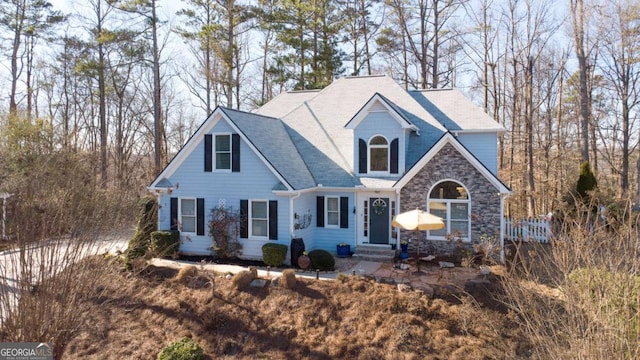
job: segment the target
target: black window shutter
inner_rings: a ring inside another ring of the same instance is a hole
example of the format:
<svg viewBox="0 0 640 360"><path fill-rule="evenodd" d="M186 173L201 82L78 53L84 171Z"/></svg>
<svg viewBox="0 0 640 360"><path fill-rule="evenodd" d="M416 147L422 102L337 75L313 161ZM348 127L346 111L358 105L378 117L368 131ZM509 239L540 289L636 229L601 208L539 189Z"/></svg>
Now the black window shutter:
<svg viewBox="0 0 640 360"><path fill-rule="evenodd" d="M279 202L271 200L273 201L269 201L269 239L272 240L278 240L278 232L277 225L278 215L277 213L278 203Z"/></svg>
<svg viewBox="0 0 640 360"><path fill-rule="evenodd" d="M212 135L210 134L205 134L204 139L204 171L207 172L211 172L212 170L213 159L212 148Z"/></svg>
<svg viewBox="0 0 640 360"><path fill-rule="evenodd" d="M396 138L391 142L390 147L390 173L394 174L398 174L399 151L398 138Z"/></svg>
<svg viewBox="0 0 640 360"><path fill-rule="evenodd" d="M317 199L317 217L316 215L317 223L317 227L324 227L324 196L318 196Z"/></svg>
<svg viewBox="0 0 640 360"><path fill-rule="evenodd" d="M197 217L196 226L197 236L201 236L205 235L205 208L204 199L202 198L197 198Z"/></svg>
<svg viewBox="0 0 640 360"><path fill-rule="evenodd" d="M233 134L232 137L232 172L240 172L240 136L237 134Z"/></svg>
<svg viewBox="0 0 640 360"><path fill-rule="evenodd" d="M173 230L178 230L178 198L174 197L173 197L171 198L170 199L170 229Z"/></svg>
<svg viewBox="0 0 640 360"><path fill-rule="evenodd" d="M340 197L340 228L348 228L349 212L348 197Z"/></svg>
<svg viewBox="0 0 640 360"><path fill-rule="evenodd" d="M248 200L240 200L240 237L243 238L248 238L248 225L249 221L248 216Z"/></svg>
<svg viewBox="0 0 640 360"><path fill-rule="evenodd" d="M359 173L366 174L368 166L367 161L367 144L365 140L361 139L359 139Z"/></svg>

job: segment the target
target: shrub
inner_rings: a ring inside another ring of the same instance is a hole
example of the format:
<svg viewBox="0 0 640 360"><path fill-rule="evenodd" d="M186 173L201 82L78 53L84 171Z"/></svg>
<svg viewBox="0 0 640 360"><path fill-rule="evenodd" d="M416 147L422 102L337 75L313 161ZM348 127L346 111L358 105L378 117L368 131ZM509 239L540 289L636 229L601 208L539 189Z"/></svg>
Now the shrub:
<svg viewBox="0 0 640 360"><path fill-rule="evenodd" d="M295 275L295 270L291 269L286 269L282 272L282 276L281 283L282 287L289 289L292 289L296 287L297 281Z"/></svg>
<svg viewBox="0 0 640 360"><path fill-rule="evenodd" d="M600 322L602 317L606 318L606 324L615 326L618 331L623 333L623 337L630 337L629 342L632 343L640 338L640 321L637 316L640 309L640 276L623 272L613 272L600 268L580 268L571 272L568 277L574 298L588 316L592 317L594 322Z"/></svg>
<svg viewBox="0 0 640 360"><path fill-rule="evenodd" d="M262 246L263 261L266 265L273 266L282 266L286 258L288 246L283 244L267 243Z"/></svg>
<svg viewBox="0 0 640 360"><path fill-rule="evenodd" d="M322 271L330 271L334 270L335 266L335 260L333 256L327 251L320 249L309 251L308 255L311 260L312 265L313 269L318 269Z"/></svg>
<svg viewBox="0 0 640 360"><path fill-rule="evenodd" d="M176 282L181 283L185 282L185 281L198 275L198 271L197 267L196 267L192 265L181 268L173 280Z"/></svg>
<svg viewBox="0 0 640 360"><path fill-rule="evenodd" d="M466 247L464 245L458 244L454 249L452 254L454 263L459 266L463 264L463 262L468 266L466 267L470 266L469 262L473 263L473 255L471 251Z"/></svg>
<svg viewBox="0 0 640 360"><path fill-rule="evenodd" d="M197 360L204 359L204 351L200 345L194 342L188 337L183 337L183 338L170 344L163 348L161 352L157 355L159 360Z"/></svg>
<svg viewBox="0 0 640 360"><path fill-rule="evenodd" d="M581 165L580 175L576 185L576 191L578 195L582 198L587 198L589 193L597 188L597 182L596 178L591 169L589 162L583 162Z"/></svg>
<svg viewBox="0 0 640 360"><path fill-rule="evenodd" d="M155 231L151 233L150 249L156 256L168 258L174 258L177 256L180 240L180 235L179 231L175 230L170 230L166 231Z"/></svg>
<svg viewBox="0 0 640 360"><path fill-rule="evenodd" d="M231 208L227 208L219 206L210 210L209 233L213 243L212 249L217 257L224 259L237 257L241 253L242 245L238 241L239 228L242 217L238 211L235 211Z"/></svg>
<svg viewBox="0 0 640 360"><path fill-rule="evenodd" d="M254 275L251 271L245 270L240 272L233 276L232 281L232 282L236 289L241 290L243 290L247 288L254 279Z"/></svg>
<svg viewBox="0 0 640 360"><path fill-rule="evenodd" d="M134 237L129 241L126 253L126 261L128 264L132 260L144 256L149 249L152 233L157 230L157 213L158 207L155 197L149 196L143 198L138 202L137 227Z"/></svg>

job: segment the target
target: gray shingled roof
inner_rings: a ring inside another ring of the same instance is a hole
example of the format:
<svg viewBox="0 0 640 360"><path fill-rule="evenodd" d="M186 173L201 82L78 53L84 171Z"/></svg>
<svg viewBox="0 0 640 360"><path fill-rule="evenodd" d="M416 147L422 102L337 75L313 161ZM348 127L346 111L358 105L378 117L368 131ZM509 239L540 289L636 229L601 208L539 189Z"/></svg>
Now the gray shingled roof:
<svg viewBox="0 0 640 360"><path fill-rule="evenodd" d="M296 147L293 143L283 122L278 119L221 107L220 108L255 147L294 189L303 189L315 186L315 181L306 166Z"/></svg>
<svg viewBox="0 0 640 360"><path fill-rule="evenodd" d="M263 115L286 114L280 118L289 126L294 141L317 183L327 186L344 187L351 187L360 183L353 173L354 163L353 132L344 126L361 108L367 101L377 93L383 96L406 119L421 129L421 136L412 137L410 147L409 165L418 160L419 155L410 155L422 148L422 154L447 130L389 76L368 76L366 77L347 77L338 79L329 86L311 96L308 92L289 94L292 96L278 100L280 104L294 105L289 113L269 103L255 111ZM294 96L303 101L295 106Z"/></svg>
<svg viewBox="0 0 640 360"><path fill-rule="evenodd" d="M504 127L493 119L480 108L474 104L462 94L459 90L453 89L440 89L436 90L430 90L410 91L409 94L428 111L450 131L462 131L467 130L476 131L480 130L497 131L501 132L505 131Z"/></svg>
<svg viewBox="0 0 640 360"><path fill-rule="evenodd" d="M389 76L341 77L323 90L287 92L281 94L257 110L255 114L268 116L263 124L257 125L260 121L246 113L234 112L233 118L239 117L245 134L293 187L299 189L321 184L326 187L351 187L364 184L353 174L354 150L353 131L344 127L361 109L363 105L377 93L396 111L420 130L420 136L414 132L410 133L405 168L410 168L448 131L473 130L503 131L503 128L456 90L418 91L408 92ZM284 124L274 125L279 122L276 118L281 119Z"/></svg>

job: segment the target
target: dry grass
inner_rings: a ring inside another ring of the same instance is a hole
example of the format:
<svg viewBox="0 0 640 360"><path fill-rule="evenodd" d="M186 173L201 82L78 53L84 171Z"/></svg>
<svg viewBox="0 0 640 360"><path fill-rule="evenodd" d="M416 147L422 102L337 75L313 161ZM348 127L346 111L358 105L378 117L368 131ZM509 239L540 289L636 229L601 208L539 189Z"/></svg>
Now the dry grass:
<svg viewBox="0 0 640 360"><path fill-rule="evenodd" d="M198 276L198 270L196 266L190 265L192 266L186 266L180 269L177 274L173 279L174 282L180 283L184 284L185 283L191 279Z"/></svg>
<svg viewBox="0 0 640 360"><path fill-rule="evenodd" d="M415 292L399 293L395 287L356 277L345 277L338 281L319 281L298 279L294 290L278 286L237 290L235 280L226 280L223 275L215 275L215 282L200 283L200 287L188 286L170 280L176 276L176 270L151 267L139 275L118 271L116 264L104 261L93 264L104 269L103 291L86 301L91 315L84 326L68 344L64 358L100 359L105 358L154 358L163 345L185 336L190 336L203 347L210 358L226 359L453 359L518 358L520 349L527 346L519 340L519 332L504 314L483 307L473 300L465 299L451 303L441 299L430 299Z"/></svg>
<svg viewBox="0 0 640 360"><path fill-rule="evenodd" d="M640 359L640 233L635 214L628 214L627 221L609 226L590 212L583 209L565 217L563 227L557 230L553 244L547 246L528 244L519 247L504 285L506 296L505 300L532 345L532 357L546 359Z"/></svg>
<svg viewBox="0 0 640 360"><path fill-rule="evenodd" d="M232 283L237 290L244 290L249 287L250 283L256 278L255 271L246 270L238 273L234 275L232 279Z"/></svg>
<svg viewBox="0 0 640 360"><path fill-rule="evenodd" d="M283 287L289 289L295 289L295 288L297 284L297 280L295 274L295 270L293 269L286 269L282 272L281 285Z"/></svg>

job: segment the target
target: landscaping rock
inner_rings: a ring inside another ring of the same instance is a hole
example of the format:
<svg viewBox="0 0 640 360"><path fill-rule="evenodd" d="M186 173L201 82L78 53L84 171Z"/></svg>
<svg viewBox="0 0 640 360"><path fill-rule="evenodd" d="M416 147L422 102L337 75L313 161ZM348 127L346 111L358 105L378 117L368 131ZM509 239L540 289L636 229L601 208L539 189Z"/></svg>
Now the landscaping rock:
<svg viewBox="0 0 640 360"><path fill-rule="evenodd" d="M250 287L255 288L263 288L266 286L267 282L267 280L263 279L255 279L251 281L250 286Z"/></svg>

